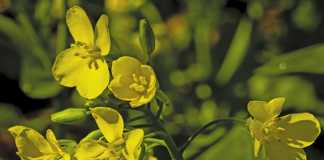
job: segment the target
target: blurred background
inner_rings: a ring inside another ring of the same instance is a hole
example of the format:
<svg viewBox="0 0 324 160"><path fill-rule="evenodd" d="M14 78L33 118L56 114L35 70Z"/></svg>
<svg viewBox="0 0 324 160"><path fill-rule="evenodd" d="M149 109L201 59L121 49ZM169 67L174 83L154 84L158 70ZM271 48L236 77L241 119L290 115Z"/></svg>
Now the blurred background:
<svg viewBox="0 0 324 160"><path fill-rule="evenodd" d="M281 96L287 97L283 114L297 112L312 112L324 123L324 10L324 1L316 0L147 0L0 0L0 135L0 160L12 160L17 159L15 146L12 137L7 133L7 128L13 125L22 124L43 132L48 128L53 128L60 138L71 138L77 140L96 127L89 121L74 125L55 124L50 122L50 114L68 107L83 107L86 101L72 89L60 87L51 74L51 66L57 53L68 47L72 40L65 23L65 13L68 8L76 4L82 6L87 12L93 24L103 12L108 14L110 19L109 23L113 46L110 57L129 55L142 59L143 55L138 41L138 21L145 16L151 23L156 39L156 48L153 55L152 63L160 83L160 87L170 98L172 104L165 108L163 115L165 127L179 145L183 144L188 136L208 122L220 118L228 117L247 118L246 105L249 100L268 100ZM210 160L214 159L231 160L252 160L251 139L247 130L239 126L227 126L210 129L193 141L185 153L185 159ZM309 159L314 160L324 159L324 138L322 134L314 145L306 149ZM165 148L156 148L154 154L160 159L170 159Z"/></svg>

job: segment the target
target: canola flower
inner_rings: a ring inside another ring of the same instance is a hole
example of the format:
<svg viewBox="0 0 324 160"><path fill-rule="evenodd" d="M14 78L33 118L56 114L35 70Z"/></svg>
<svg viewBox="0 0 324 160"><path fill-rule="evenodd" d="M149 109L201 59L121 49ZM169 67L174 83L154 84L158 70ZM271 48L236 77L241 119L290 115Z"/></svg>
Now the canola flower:
<svg viewBox="0 0 324 160"><path fill-rule="evenodd" d="M10 128L9 129L10 134L11 133L15 140L16 145L18 150L17 154L21 159L22 160L70 160L71 158L69 154L62 149L57 140L51 129L47 130L46 135L46 139L36 131L30 128L22 126L14 126Z"/></svg>
<svg viewBox="0 0 324 160"><path fill-rule="evenodd" d="M154 71L151 66L143 64L135 58L127 56L124 56L112 62L112 74L113 78L109 86L109 88L112 92L116 98L126 101L129 101L130 106L134 108L148 103L152 100L155 95L157 87L157 79Z"/></svg>
<svg viewBox="0 0 324 160"><path fill-rule="evenodd" d="M126 133L123 133L124 127L124 122L122 116L115 110L111 108L105 107L98 107L91 109L91 113L94 118L96 123L98 126L104 137L104 138L97 140L89 140L81 141L76 149L74 157L79 160L91 160L89 159L98 160L102 159L117 160L135 160L139 159L140 154L141 150L141 146L143 139L144 135L144 131L141 129L135 129L130 131Z"/></svg>
<svg viewBox="0 0 324 160"><path fill-rule="evenodd" d="M285 116L278 117L282 110L282 106L286 98L276 98L268 102L260 101L250 101L248 104L248 111L252 117L248 119L248 123L249 129L251 134L254 139L254 155L258 156L261 147L264 147L267 159L270 160L306 160L307 158L303 148L310 146L315 140L319 135L321 131L319 122L312 114L308 113L301 113L289 114Z"/></svg>
<svg viewBox="0 0 324 160"><path fill-rule="evenodd" d="M76 87L76 88L80 95L88 99L93 99L100 95L106 88L109 82L109 71L108 66L104 58L110 52L110 36L108 30L108 17L105 15L101 15L96 24L95 33L87 15L83 9L77 6L74 6L67 10L66 18L66 22L69 30L74 40L74 42L71 47L59 53L52 68L52 71L55 79L62 85L68 87Z"/></svg>

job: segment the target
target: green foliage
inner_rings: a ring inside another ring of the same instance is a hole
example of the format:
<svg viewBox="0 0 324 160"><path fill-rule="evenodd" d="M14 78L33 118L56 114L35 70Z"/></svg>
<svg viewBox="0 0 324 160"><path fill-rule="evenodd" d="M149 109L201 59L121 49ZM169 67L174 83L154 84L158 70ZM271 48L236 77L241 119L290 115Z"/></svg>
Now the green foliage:
<svg viewBox="0 0 324 160"><path fill-rule="evenodd" d="M12 105L3 103L0 103L0 114L1 112L2 116L0 116L0 132L1 130L5 130L9 127L17 123L23 119L22 114L18 111L16 107Z"/></svg>
<svg viewBox="0 0 324 160"><path fill-rule="evenodd" d="M249 46L252 30L252 23L249 19L243 18L242 18L232 41L225 58L219 71L216 77L216 82L222 85L228 83L228 82L231 78L242 62L249 48Z"/></svg>
<svg viewBox="0 0 324 160"><path fill-rule="evenodd" d="M260 74L275 75L287 73L313 73L320 74L324 73L324 68L322 67L322 63L324 60L324 45L322 44L317 44L308 47L302 48L292 52L284 53L283 54L273 58L268 62L256 69L256 72Z"/></svg>

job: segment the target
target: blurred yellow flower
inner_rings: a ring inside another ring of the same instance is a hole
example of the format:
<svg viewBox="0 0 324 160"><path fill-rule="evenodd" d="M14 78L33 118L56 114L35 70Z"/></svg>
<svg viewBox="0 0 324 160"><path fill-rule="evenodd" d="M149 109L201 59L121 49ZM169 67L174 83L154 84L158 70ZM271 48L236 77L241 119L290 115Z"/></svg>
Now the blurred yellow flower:
<svg viewBox="0 0 324 160"><path fill-rule="evenodd" d="M62 85L68 87L76 87L80 95L89 99L93 99L100 95L108 85L109 81L109 73L108 66L104 58L110 52L110 38L108 30L108 17L105 15L101 15L96 25L95 34L94 32L88 16L83 9L77 6L74 6L67 11L66 20L69 30L72 35L74 42L71 47L59 53L53 66L52 71L55 78Z"/></svg>
<svg viewBox="0 0 324 160"><path fill-rule="evenodd" d="M157 87L157 81L156 76L151 66L143 64L135 58L127 56L124 56L112 62L112 74L113 78L109 86L110 91L111 90L115 97L125 101L129 101L130 106L135 108L150 102L155 95Z"/></svg>
<svg viewBox="0 0 324 160"><path fill-rule="evenodd" d="M158 160L158 158L152 155L148 157L148 160Z"/></svg>
<svg viewBox="0 0 324 160"><path fill-rule="evenodd" d="M289 114L285 116L278 117L282 110L282 106L286 98L275 98L269 102L259 101L250 101L248 104L248 112L253 116L248 119L248 123L249 129L254 140L254 155L257 156L262 146L264 147L266 155L268 160L307 160L306 155L303 149L304 148L311 145L319 135L321 131L319 122L312 114L308 113L303 113Z"/></svg>
<svg viewBox="0 0 324 160"><path fill-rule="evenodd" d="M59 144L53 132L49 129L46 134L46 140L44 137L34 130L30 128L22 126L15 126L10 128L9 127L9 132L12 134L15 139L15 142L18 150L17 155L23 160L69 160L71 159L69 154L64 151L63 150Z"/></svg>
<svg viewBox="0 0 324 160"><path fill-rule="evenodd" d="M75 158L78 160L101 159L132 160L137 160L140 154L142 141L144 136L144 131L141 129L135 129L123 134L124 124L122 116L115 110L111 108L105 107L97 107L92 109L91 108L91 113L95 120L100 130L104 136L105 141L101 140L97 141L93 140L89 140L81 142L78 146L75 153Z"/></svg>

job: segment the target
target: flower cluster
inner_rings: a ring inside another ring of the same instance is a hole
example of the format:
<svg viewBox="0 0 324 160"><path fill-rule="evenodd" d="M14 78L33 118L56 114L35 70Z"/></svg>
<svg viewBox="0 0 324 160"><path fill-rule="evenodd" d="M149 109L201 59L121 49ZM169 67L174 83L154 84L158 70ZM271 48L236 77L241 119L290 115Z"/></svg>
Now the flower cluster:
<svg viewBox="0 0 324 160"><path fill-rule="evenodd" d="M121 115L115 110L111 108L103 107L98 107L91 109L91 113L95 120L100 130L104 136L104 140L87 140L81 141L76 149L75 154L75 158L78 160L101 159L107 159L130 160L136 160L139 158L141 146L144 135L144 131L141 129L135 129L130 131L126 133L123 133L124 127L124 123Z"/></svg>
<svg viewBox="0 0 324 160"><path fill-rule="evenodd" d="M124 122L122 116L114 109L106 107L98 107L91 109L91 113L95 120L103 136L103 137L97 140L91 139L81 141L78 145L74 147L72 152L60 145L54 134L51 130L47 130L46 139L36 131L30 128L22 126L15 126L9 129L10 133L14 136L18 151L17 153L22 160L69 160L73 159L78 160L99 160L104 159L133 160L137 160L140 154L142 141L144 136L144 131L141 129L135 129L128 132L124 133Z"/></svg>
<svg viewBox="0 0 324 160"><path fill-rule="evenodd" d="M157 82L155 74L151 66L143 64L135 58L127 56L124 56L112 62L112 71L111 71L113 78L109 85L110 77L109 66L105 58L109 53L111 45L108 27L108 18L106 15L102 15L97 22L95 32L94 32L88 17L84 10L78 6L74 6L67 11L66 21L73 38L74 42L71 47L59 53L53 66L52 71L55 79L62 85L68 87L75 87L80 94L82 96L88 99L93 99L97 97L108 87L115 96L120 99L129 102L131 107L138 107L151 101L155 94L157 86Z"/></svg>
<svg viewBox="0 0 324 160"><path fill-rule="evenodd" d="M68 87L75 87L81 96L87 99L96 99L108 87L116 98L128 102L131 107L138 107L150 102L155 95L157 83L155 74L151 66L142 63L135 58L127 56L120 57L112 62L111 74L109 68L109 62L104 58L109 54L111 46L109 30L108 29L108 17L102 14L96 24L94 32L90 21L85 11L78 6L74 6L67 11L66 18L66 23L74 41L71 47L58 54L52 68L54 78L62 85ZM52 131L48 130L46 134L46 139L36 131L30 128L22 126L15 126L9 129L10 133L14 136L20 158L24 160L57 160L55 159L68 160L72 159L81 160L87 160L91 159L96 160L106 159L131 160L137 160L140 154L144 133L143 129L135 129L128 132L124 132L124 122L122 116L114 109L107 107L90 108L90 112L98 126L100 131L104 135L99 139L82 140L80 143L69 150L61 146L55 137ZM110 75L114 76L110 83ZM75 109L71 111L81 110Z"/></svg>

